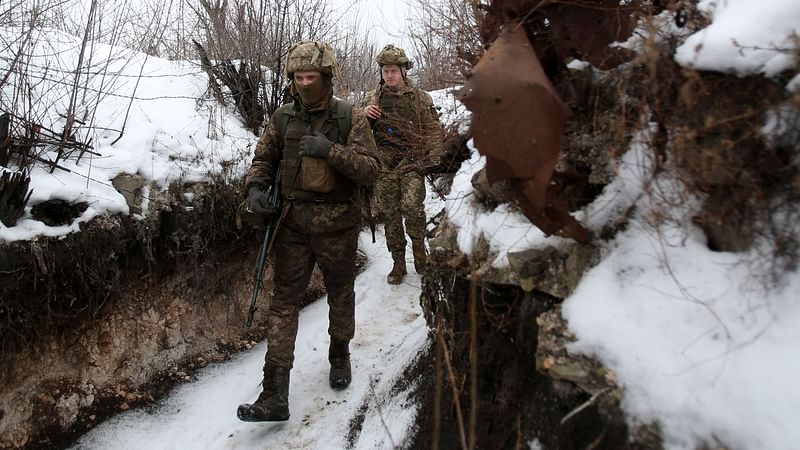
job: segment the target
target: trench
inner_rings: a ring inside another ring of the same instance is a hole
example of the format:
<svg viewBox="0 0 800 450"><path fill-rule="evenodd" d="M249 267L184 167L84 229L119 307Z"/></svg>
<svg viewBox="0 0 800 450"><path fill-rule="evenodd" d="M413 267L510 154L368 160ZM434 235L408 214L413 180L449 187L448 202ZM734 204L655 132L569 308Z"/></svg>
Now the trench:
<svg viewBox="0 0 800 450"><path fill-rule="evenodd" d="M466 448L499 449L541 448L546 449L619 449L634 448L628 441L628 431L622 416L602 414L594 404L584 408L577 414L568 415L587 402L591 396L571 383L553 379L537 371L538 331L537 317L559 305L562 300L538 291L526 292L516 286L477 282L473 294L473 284L469 277L454 270L440 269L426 275L423 302L431 332L431 339L441 345L433 345L417 366L409 370L408 377L420 380L416 396L419 403L417 430L411 449L463 449L466 442ZM475 320L477 359L476 398L472 407L470 350L471 344L471 324L470 301L475 294ZM449 356L452 374L443 358L445 347ZM471 425L470 413L474 413L474 425ZM456 380L455 395L451 378Z"/></svg>
<svg viewBox="0 0 800 450"><path fill-rule="evenodd" d="M235 186L219 185L214 188L200 185L174 186L151 204L152 209L143 221L121 216L100 217L81 225L81 232L61 237L0 244L0 432L0 448L55 449L67 447L80 435L116 413L153 404L178 384L191 381L196 370L255 344L265 333L258 313L253 328L243 327L251 296L253 269L259 235L252 230L235 228L234 213L240 196ZM259 302L263 309L272 286L269 270ZM192 205L183 204L185 191L195 192Z"/></svg>
<svg viewBox="0 0 800 450"><path fill-rule="evenodd" d="M3 305L2 400L0 404L0 448L55 449L68 447L82 434L120 411L151 406L179 384L193 381L193 373L210 363L219 362L261 340L266 333L259 313L251 330L242 328L252 294L252 265L256 255L258 234L252 230L235 230L232 209L221 205L236 205L236 191L223 189L197 196L192 209L172 201L145 223L120 218L96 220L66 239L49 239L3 247L3 264L12 264L34 275L19 277L19 272L0 266L4 278ZM589 394L565 382L554 380L537 371L539 316L557 306L561 300L540 292L525 292L518 286L478 281L474 286L468 273L442 265L434 265L425 273L421 302L430 329L441 331L442 339L432 330L433 346L407 370L397 390L416 385L417 423L409 449L462 449L462 435L477 448L517 449L538 441L544 449L626 448L626 427L589 406L562 424L562 419L589 399ZM477 379L475 406L471 406L470 299L476 299ZM307 300L318 298L323 291L317 274L307 292ZM268 270L260 302L263 309L272 287ZM445 346L453 369L448 371L442 357ZM450 377L456 380L454 396Z"/></svg>

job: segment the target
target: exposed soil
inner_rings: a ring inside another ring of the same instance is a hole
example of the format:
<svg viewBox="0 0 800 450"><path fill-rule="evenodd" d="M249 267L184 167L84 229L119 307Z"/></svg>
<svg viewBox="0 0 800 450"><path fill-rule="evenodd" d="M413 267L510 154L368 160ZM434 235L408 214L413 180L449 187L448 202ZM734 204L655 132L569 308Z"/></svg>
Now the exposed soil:
<svg viewBox="0 0 800 450"><path fill-rule="evenodd" d="M242 244L237 252L221 252L197 272L179 271L172 275L130 283L119 295L105 303L94 314L77 314L72 325L61 324L51 329L46 328L30 338L25 345L19 342L3 354L3 399L0 404L3 414L1 447L63 448L88 429L117 412L151 403L164 396L175 384L190 381L194 372L207 364L224 360L233 352L250 347L265 334L257 315L254 327L246 330L243 325L252 285L252 263L255 259L255 249ZM269 273L260 300L262 309L272 288Z"/></svg>
<svg viewBox="0 0 800 450"><path fill-rule="evenodd" d="M253 271L260 234L252 229L235 229L235 207L242 197L233 185L176 187L151 204L151 210L144 221L125 217L101 217L81 226L81 231L60 239L46 238L0 245L0 275L0 387L0 448L64 448L82 433L119 411L148 405L162 397L176 384L191 381L194 372L207 364L224 360L232 353L254 346L264 335L263 314L256 312L254 326L248 329L243 326L252 294ZM271 295L271 271L268 267L258 303L261 312L266 309ZM309 289L308 298L316 298L323 292L317 276ZM181 203L187 189L194 193L192 205Z"/></svg>
<svg viewBox="0 0 800 450"><path fill-rule="evenodd" d="M254 267L261 233L252 229L235 230L232 209L224 204L236 205L237 195L229 186L210 193L205 187L194 186L206 196L195 196L193 209L173 202L145 221L103 217L88 223L81 231L61 239L41 239L1 246L0 328L2 332L0 420L0 448L57 449L68 447L82 434L118 412L152 405L181 383L191 382L196 371L209 364L224 361L232 354L252 347L265 336L263 313L269 304L272 289L271 266L266 268L252 328L243 326L252 296ZM325 293L320 274L315 271L303 302L310 303ZM360 254L357 264L363 268L364 257Z"/></svg>
<svg viewBox="0 0 800 450"><path fill-rule="evenodd" d="M476 322L477 354L477 405L474 429L470 428L470 341L471 337L469 304L471 285L469 280L452 272L437 272L426 278L427 292L441 292L438 282L453 287L448 294L434 302L431 317L439 317L431 326L438 326L443 331L457 386L458 398L454 397L447 366L443 360L437 361L437 353L442 349L434 346L407 375L408 379L419 380L420 386L416 394L420 407L418 429L411 449L431 449L436 444L441 449L462 449L462 432L458 421L463 420L464 439L468 442L473 429L476 448L491 449L510 449L527 448L529 443L536 440L546 449L619 449L632 448L627 442L627 431L624 424L601 414L592 405L561 424L562 418L589 399L589 395L568 383L548 378L537 371L537 317L561 301L542 293L526 293L517 287L486 284L478 285ZM441 409L437 433L436 401L437 383L441 393ZM431 375L439 372L439 378Z"/></svg>

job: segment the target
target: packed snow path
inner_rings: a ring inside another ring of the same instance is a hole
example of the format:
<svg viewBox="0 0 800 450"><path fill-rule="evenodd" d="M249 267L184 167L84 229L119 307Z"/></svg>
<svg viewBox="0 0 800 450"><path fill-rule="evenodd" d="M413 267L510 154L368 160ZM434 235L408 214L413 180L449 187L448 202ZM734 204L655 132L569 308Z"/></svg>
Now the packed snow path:
<svg viewBox="0 0 800 450"><path fill-rule="evenodd" d="M291 373L289 401L291 418L286 422L270 423L243 423L235 417L239 403L251 402L259 395L266 342L223 363L210 366L200 371L195 382L181 386L154 407L126 412L105 422L81 438L74 449L296 449L393 448L408 439L416 416L416 406L407 398L408 392L396 392L394 388L408 365L412 363L428 343L426 325L419 306L420 276L414 273L410 248L407 252L410 273L399 286L386 284L386 274L391 270L392 261L380 229L373 245L370 232L361 233L359 245L368 257L365 269L356 279L356 335L350 346L354 381L345 391L333 391L328 384L328 305L324 296L300 312L294 367ZM352 428L363 419L363 425Z"/></svg>

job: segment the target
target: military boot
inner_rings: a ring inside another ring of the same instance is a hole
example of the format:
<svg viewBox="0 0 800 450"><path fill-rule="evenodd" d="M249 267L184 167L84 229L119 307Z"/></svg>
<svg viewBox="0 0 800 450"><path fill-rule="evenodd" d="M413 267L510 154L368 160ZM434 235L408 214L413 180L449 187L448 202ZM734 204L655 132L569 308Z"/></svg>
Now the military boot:
<svg viewBox="0 0 800 450"><path fill-rule="evenodd" d="M415 271L419 274L423 272L426 266L427 262L427 257L425 248L424 244L424 240L420 239L421 240L412 240L412 248L414 260Z"/></svg>
<svg viewBox="0 0 800 450"><path fill-rule="evenodd" d="M289 377L290 369L282 367L266 364L264 368L263 390L256 400L253 404L242 404L238 407L237 415L240 420L248 422L277 421L285 421L289 419L288 395L289 387Z"/></svg>
<svg viewBox="0 0 800 450"><path fill-rule="evenodd" d="M349 349L349 341L339 340L335 338L331 337L329 351L330 373L329 378L330 386L336 390L341 390L348 387L352 379Z"/></svg>
<svg viewBox="0 0 800 450"><path fill-rule="evenodd" d="M387 276L387 280L388 284L398 285L402 282L403 278L407 273L405 259L405 255L397 255L393 254L394 265L391 271Z"/></svg>

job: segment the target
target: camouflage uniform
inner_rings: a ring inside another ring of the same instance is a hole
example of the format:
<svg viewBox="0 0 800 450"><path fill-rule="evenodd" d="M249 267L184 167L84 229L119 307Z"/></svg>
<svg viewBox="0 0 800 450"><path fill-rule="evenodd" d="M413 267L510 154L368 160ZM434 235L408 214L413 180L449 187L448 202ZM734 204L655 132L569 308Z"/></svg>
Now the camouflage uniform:
<svg viewBox="0 0 800 450"><path fill-rule="evenodd" d="M348 345L355 332L355 258L362 217L359 186L374 184L382 164L364 111L332 97L332 79L339 72L333 49L324 42L304 41L290 47L285 68L294 102L282 106L271 116L266 129L256 146L254 159L247 175L248 207L257 212L263 207L264 193L280 169L280 193L284 204L275 233L273 267L274 296L266 315L268 347L264 367L263 390L254 403L238 405L237 416L243 421L283 421L289 418L288 398L290 371L293 365L300 304L316 262L323 274L329 305L329 336L330 386L335 389L346 389L352 379Z"/></svg>
<svg viewBox="0 0 800 450"><path fill-rule="evenodd" d="M316 261L323 275L330 307L330 336L349 342L354 333L354 285L357 238L361 225L361 206L358 202L356 184L369 185L374 182L381 165L367 120L360 108L353 108L352 127L348 136L340 137L335 123L328 119L321 129L335 143L326 162L336 171L343 186L334 198L326 199L330 195L304 191L297 184L296 175L290 170L294 162L283 160L282 197L288 211L280 225L274 247L274 296L267 314L269 347L265 361L283 367L292 367L294 346L297 329L297 318L301 300ZM296 138L288 130L286 136L281 136L275 121L281 110L272 116L265 132L257 144L254 159L246 180L247 185L269 185L281 157L297 160L285 147L297 147L290 142ZM307 114L292 103L281 108L292 108L296 114L289 119L288 129L305 129L329 111Z"/></svg>
<svg viewBox="0 0 800 450"><path fill-rule="evenodd" d="M406 232L414 245L422 246L425 235L426 219L424 209L425 188L424 177L418 172L421 165L438 159L441 152L442 131L433 102L429 94L412 86L407 79L406 86L396 91L383 86L368 93L362 106L374 105L381 106L382 114L379 119L372 121L375 140L386 164L376 185L381 218L384 223L387 246L395 261L405 259ZM402 225L405 218L405 233Z"/></svg>

